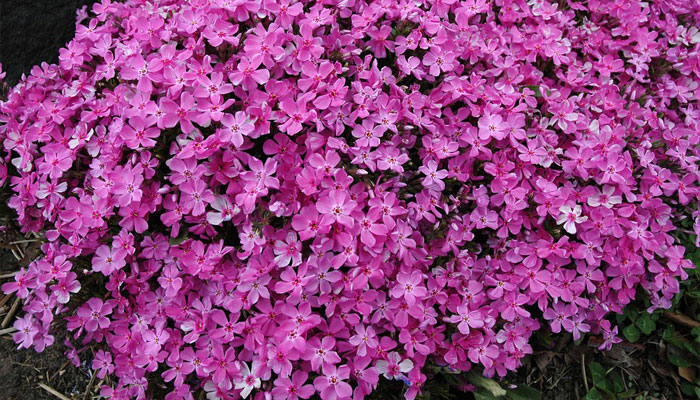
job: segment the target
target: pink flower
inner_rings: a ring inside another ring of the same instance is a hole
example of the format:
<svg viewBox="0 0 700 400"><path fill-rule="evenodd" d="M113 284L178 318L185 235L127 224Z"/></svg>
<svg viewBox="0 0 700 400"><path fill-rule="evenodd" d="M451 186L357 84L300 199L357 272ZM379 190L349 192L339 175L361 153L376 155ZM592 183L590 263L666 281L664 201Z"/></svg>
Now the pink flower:
<svg viewBox="0 0 700 400"><path fill-rule="evenodd" d="M233 115L228 113L223 115L221 122L225 127L226 136L222 137L222 140L230 140L234 146L239 147L243 144L243 137L248 136L252 133L255 128L246 114L242 111L238 111Z"/></svg>
<svg viewBox="0 0 700 400"><path fill-rule="evenodd" d="M196 216L204 214L206 205L215 201L214 193L206 187L209 187L200 179L188 181L182 184L181 188L183 195L180 200L180 204L184 213L192 212L192 215Z"/></svg>
<svg viewBox="0 0 700 400"><path fill-rule="evenodd" d="M98 350L95 354L95 356L90 366L95 370L97 370L97 374L96 374L99 379L103 379L107 374L112 374L115 368L112 362L112 355L110 352L106 352L102 350Z"/></svg>
<svg viewBox="0 0 700 400"><path fill-rule="evenodd" d="M30 348L34 343L35 338L39 332L39 327L31 314L25 314L24 317L17 318L12 326L18 331L13 334L13 340L19 344L18 348Z"/></svg>
<svg viewBox="0 0 700 400"><path fill-rule="evenodd" d="M482 140L487 140L491 138L498 140L504 139L508 131L508 126L500 114L495 114L487 113L480 118L478 123L479 131L478 137Z"/></svg>
<svg viewBox="0 0 700 400"><path fill-rule="evenodd" d="M240 381L236 382L235 387L237 389L242 389L240 394L242 398L246 398L250 394L252 390L260 387L261 383L261 379L254 373L252 373L246 362L242 362L240 371L242 376ZM254 361L253 365L253 369L256 370L256 364Z"/></svg>
<svg viewBox="0 0 700 400"><path fill-rule="evenodd" d="M440 75L443 72L450 72L454 67L454 62L455 56L452 52L444 51L436 47L432 47L430 52L425 55L423 59L423 64L428 67L431 75L436 76Z"/></svg>
<svg viewBox="0 0 700 400"><path fill-rule="evenodd" d="M371 326L367 327L363 325L358 325L355 330L356 334L349 338L349 343L356 347L357 347L357 354L360 356L364 356L367 354L367 350L376 348L378 341L376 336L375 331Z"/></svg>
<svg viewBox="0 0 700 400"><path fill-rule="evenodd" d="M242 84L246 90L250 90L254 87L266 83L271 75L268 70L264 68L259 70L258 68L264 60L260 54L249 59L244 56L239 63L236 71L229 73L229 78L234 85Z"/></svg>
<svg viewBox="0 0 700 400"><path fill-rule="evenodd" d="M352 394L352 388L345 380L349 379L350 369L346 364L339 367L329 364L325 364L323 367L323 376L317 377L314 381L314 386L315 388L323 399L333 400L340 399L348 399Z"/></svg>
<svg viewBox="0 0 700 400"><path fill-rule="evenodd" d="M129 124L124 126L121 133L122 137L129 148L135 149L139 147L152 147L157 143L153 139L158 137L160 134L160 129L152 126L155 124L155 117L150 117L144 118L137 116L135 116L129 119Z"/></svg>
<svg viewBox="0 0 700 400"><path fill-rule="evenodd" d="M14 282L7 282L2 285L2 291L8 294L16 292L19 298L27 298L29 294L29 290L37 287L36 276L35 274L22 268L14 277Z"/></svg>
<svg viewBox="0 0 700 400"><path fill-rule="evenodd" d="M137 87L141 92L150 92L153 88L153 83L160 81L160 74L157 73L162 69L162 63L158 58L152 57L147 61L140 55L136 55L129 58L128 65L122 68L120 72L123 78L129 80L138 80Z"/></svg>
<svg viewBox="0 0 700 400"><path fill-rule="evenodd" d="M179 123L182 130L188 133L194 129L192 122L198 114L194 109L195 103L195 98L190 93L183 91L180 96L179 105L172 100L168 99L163 100L162 107L165 113L163 120L163 125L167 128L171 128Z"/></svg>
<svg viewBox="0 0 700 400"><path fill-rule="evenodd" d="M57 283L51 286L52 292L55 297L57 302L61 304L66 304L70 299L70 293L77 293L81 287L80 283L76 280L77 276L74 272L68 272L65 276L61 278Z"/></svg>
<svg viewBox="0 0 700 400"><path fill-rule="evenodd" d="M432 188L441 191L445 189L445 183L441 180L448 176L448 172L445 170L438 170L438 165L436 161L430 159L426 166L419 167L419 171L426 175L422 182L425 187Z"/></svg>
<svg viewBox="0 0 700 400"><path fill-rule="evenodd" d="M334 365L340 362L341 359L336 352L332 350L335 348L335 340L330 337L325 337L322 339L315 337L308 342L306 351L302 358L310 361L311 367L313 371L318 371L322 367Z"/></svg>
<svg viewBox="0 0 700 400"><path fill-rule="evenodd" d="M566 205L559 208L560 213L561 213L557 219L557 224L562 225L567 232L571 234L576 234L576 224L579 224L587 220L589 218L586 216L581 216L581 205L576 205L572 208Z"/></svg>
<svg viewBox="0 0 700 400"><path fill-rule="evenodd" d="M297 241L297 235L293 232L289 232L284 241L280 240L275 241L274 253L276 254L275 261L281 268L291 264L292 267L301 264L301 242Z"/></svg>
<svg viewBox="0 0 700 400"><path fill-rule="evenodd" d="M92 297L83 306L78 309L77 316L83 318L85 321L85 327L88 332L92 332L98 329L107 329L110 325L110 321L107 317L107 315L111 314L113 308L109 302L103 302L101 299Z"/></svg>
<svg viewBox="0 0 700 400"><path fill-rule="evenodd" d="M348 195L344 192L335 190L330 192L328 196L323 198L316 203L316 208L319 213L325 216L329 216L332 220L350 228L354 225L355 221L350 215L356 206L356 202L350 200Z"/></svg>
<svg viewBox="0 0 700 400"><path fill-rule="evenodd" d="M428 294L427 289L421 285L423 281L422 274L418 271L414 271L409 274L405 273L399 273L396 278L396 284L391 291L391 296L395 298L403 297L408 305L411 306L415 304L417 300L419 300Z"/></svg>
<svg viewBox="0 0 700 400"><path fill-rule="evenodd" d="M285 98L280 104L281 111L287 116L286 120L279 126L281 131L285 132L289 135L294 135L300 132L302 128L302 124L312 119L316 118L316 112L312 110L307 110L306 101L299 99L296 102L289 98Z"/></svg>
<svg viewBox="0 0 700 400"><path fill-rule="evenodd" d="M376 363L377 372L383 375L388 379L398 379L404 376L402 375L409 372L414 368L413 362L409 359L402 360L400 355L396 352L391 352L386 355L386 360L378 360Z"/></svg>
<svg viewBox="0 0 700 400"><path fill-rule="evenodd" d="M312 396L315 392L314 387L310 384L305 384L309 375L304 371L299 370L294 372L291 376L291 379L287 377L278 377L274 382L275 387L271 391L274 400L289 400L306 399Z"/></svg>
<svg viewBox="0 0 700 400"><path fill-rule="evenodd" d="M124 255L115 249L105 245L101 245L95 252L95 256L93 259L93 270L100 272L106 276L110 275L116 270L123 268L126 264Z"/></svg>
<svg viewBox="0 0 700 400"><path fill-rule="evenodd" d="M71 152L67 149L62 149L56 152L50 152L44 155L44 162L39 166L38 171L43 174L47 174L50 178L55 179L61 177L65 171L69 169L74 161Z"/></svg>
<svg viewBox="0 0 700 400"><path fill-rule="evenodd" d="M469 310L469 307L465 304L458 306L457 309L458 315L451 316L448 320L454 323L458 323L458 329L460 333L465 334L469 334L471 328L477 329L483 327L484 323L483 318L481 314L478 310Z"/></svg>
<svg viewBox="0 0 700 400"><path fill-rule="evenodd" d="M330 215L319 215L316 208L312 206L308 206L301 209L299 213L292 218L292 227L298 232L300 241L304 241L310 238L314 238L318 235L328 233L334 218Z"/></svg>

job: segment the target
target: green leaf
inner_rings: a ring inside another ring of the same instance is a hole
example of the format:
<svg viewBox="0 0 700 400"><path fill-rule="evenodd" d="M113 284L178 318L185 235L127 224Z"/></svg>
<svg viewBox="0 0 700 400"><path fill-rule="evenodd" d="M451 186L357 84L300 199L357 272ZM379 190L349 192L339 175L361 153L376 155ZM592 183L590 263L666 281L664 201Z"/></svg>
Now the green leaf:
<svg viewBox="0 0 700 400"><path fill-rule="evenodd" d="M639 311L635 308L631 306L626 308L625 307L624 314L628 317L633 321L634 321L638 318L639 314Z"/></svg>
<svg viewBox="0 0 700 400"><path fill-rule="evenodd" d="M521 385L514 389L507 389L508 394L508 398L514 400L537 400L541 399L541 393L537 390L529 386L525 385Z"/></svg>
<svg viewBox="0 0 700 400"><path fill-rule="evenodd" d="M683 394L690 396L693 396L695 392L696 385L694 385L691 383L684 380L681 380L681 384L680 384Z"/></svg>
<svg viewBox="0 0 700 400"><path fill-rule="evenodd" d="M492 394L487 390L483 389L474 392L474 396L475 400L496 400L502 397L497 397Z"/></svg>
<svg viewBox="0 0 700 400"><path fill-rule="evenodd" d="M502 397L506 395L507 391L500 386L499 383L492 379L487 378L476 372L472 371L468 374L469 381L476 386L485 389L492 395L496 397Z"/></svg>
<svg viewBox="0 0 700 400"><path fill-rule="evenodd" d="M669 362L674 365L680 367L689 367L691 364L680 356L676 354L669 352L667 357Z"/></svg>
<svg viewBox="0 0 700 400"><path fill-rule="evenodd" d="M623 329L623 333L625 337L628 341L633 343L639 340L639 339L641 335L639 329L638 329L633 325L629 325Z"/></svg>
<svg viewBox="0 0 700 400"><path fill-rule="evenodd" d="M696 349L694 347L694 342L684 342L683 344L686 351L687 351L693 354L694 355L698 355L698 353Z"/></svg>
<svg viewBox="0 0 700 400"><path fill-rule="evenodd" d="M179 236L175 238L170 237L169 242L170 246L176 246L180 244L185 241L188 237L187 235L187 231L186 231Z"/></svg>
<svg viewBox="0 0 700 400"><path fill-rule="evenodd" d="M530 89L534 92L534 97L538 98L543 97L541 90L539 85L527 85L526 87Z"/></svg>
<svg viewBox="0 0 700 400"><path fill-rule="evenodd" d="M593 382L596 385L605 381L606 372L604 368L600 364L596 362L590 362L588 366L590 371Z"/></svg>
<svg viewBox="0 0 700 400"><path fill-rule="evenodd" d="M625 388L624 383L621 377L618 373L614 373L612 376L613 387L614 389L612 390L616 393L624 392Z"/></svg>
<svg viewBox="0 0 700 400"><path fill-rule="evenodd" d="M622 314L616 314L616 317L617 325L621 325L625 320L627 318L625 314L624 313Z"/></svg>
<svg viewBox="0 0 700 400"><path fill-rule="evenodd" d="M651 334L656 327L655 322L651 318L649 314L644 313L636 320L635 325L646 335Z"/></svg>
<svg viewBox="0 0 700 400"><path fill-rule="evenodd" d="M603 398L599 391L595 388L593 388L588 392L584 398L584 400L602 400Z"/></svg>
<svg viewBox="0 0 700 400"><path fill-rule="evenodd" d="M675 329L672 325L670 326L669 326L664 330L662 334L662 338L667 342L678 347L682 347L682 342L678 339L676 335Z"/></svg>

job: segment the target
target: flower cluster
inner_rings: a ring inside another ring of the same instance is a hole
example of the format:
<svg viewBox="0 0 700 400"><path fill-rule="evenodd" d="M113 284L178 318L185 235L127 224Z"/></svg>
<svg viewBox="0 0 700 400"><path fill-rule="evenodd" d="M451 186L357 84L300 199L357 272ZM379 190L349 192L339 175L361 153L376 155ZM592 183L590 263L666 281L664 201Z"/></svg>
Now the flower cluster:
<svg viewBox="0 0 700 400"><path fill-rule="evenodd" d="M588 332L604 336L603 349L620 339L606 317L646 291L654 308L668 306L691 265L675 233L699 233L700 81L699 1L401 0L130 0L118 3L105 0L79 15L75 38L60 53L58 65L38 65L0 103L0 135L4 149L1 176L15 192L9 202L25 231L43 232L42 255L1 289L22 299L26 314L15 322L18 346L41 349L53 343L54 322L62 320L80 348L92 343L91 365L98 377L115 376L119 383L102 388L102 395L117 399L147 397L148 381L158 377L170 388L166 399L190 399L201 388L212 398L307 399L315 393L324 399L361 399L372 392L381 378L404 380L408 400L420 393L426 362L502 377L532 351L528 340L536 329L566 330L577 339ZM68 355L77 361L81 350L75 346Z"/></svg>

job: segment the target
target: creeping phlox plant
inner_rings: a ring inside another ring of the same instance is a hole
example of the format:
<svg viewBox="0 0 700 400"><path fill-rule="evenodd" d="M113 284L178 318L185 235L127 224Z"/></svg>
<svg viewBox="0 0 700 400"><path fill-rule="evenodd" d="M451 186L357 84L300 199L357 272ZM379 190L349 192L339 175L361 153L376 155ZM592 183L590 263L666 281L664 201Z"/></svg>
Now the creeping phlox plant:
<svg viewBox="0 0 700 400"><path fill-rule="evenodd" d="M404 380L409 400L420 393L426 363L502 377L532 351L528 340L537 329L571 332L576 340L588 331L603 336L602 349L619 340L616 328L605 318L645 292L654 308L667 307L691 265L674 233L699 233L700 82L700 5L697 0L591 0L585 1L461 0L262 0L130 0L119 4L105 0L79 15L75 38L60 53L58 65L36 66L0 104L0 134L4 147L3 175L14 192L9 202L24 230L43 233L42 255L1 289L22 299L25 313L15 323L18 346L40 350L53 343L57 328L70 330L73 361L85 356L99 378L115 377L101 395L119 399L152 396L147 381L166 381L167 399L190 399L200 389L213 398L307 399L315 393L323 399L360 399L372 392L382 377Z"/></svg>

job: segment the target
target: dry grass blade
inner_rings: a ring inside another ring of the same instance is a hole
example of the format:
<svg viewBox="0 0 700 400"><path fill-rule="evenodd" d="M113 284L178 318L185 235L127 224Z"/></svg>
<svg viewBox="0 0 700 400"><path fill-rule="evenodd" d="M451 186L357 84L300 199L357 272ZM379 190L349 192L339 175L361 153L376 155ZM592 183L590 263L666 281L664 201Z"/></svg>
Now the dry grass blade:
<svg viewBox="0 0 700 400"><path fill-rule="evenodd" d="M21 240L13 241L8 244L12 245L16 244L27 243L37 242L40 240L34 239L24 239L26 240Z"/></svg>
<svg viewBox="0 0 700 400"><path fill-rule="evenodd" d="M13 327L8 327L10 328L0 329L0 336L10 333L12 333L16 331L17 329Z"/></svg>
<svg viewBox="0 0 700 400"><path fill-rule="evenodd" d="M93 385L97 374L93 372L90 380L85 391L84 396L83 394L83 399L86 400L88 399L93 388Z"/></svg>
<svg viewBox="0 0 700 400"><path fill-rule="evenodd" d="M51 387L43 383L38 383L38 386L42 388L44 390L56 397L62 400L71 400L70 398L57 391Z"/></svg>
<svg viewBox="0 0 700 400"><path fill-rule="evenodd" d="M10 310L3 320L1 326L0 324L0 328L7 328L18 308L20 303L20 299L18 297L13 304Z"/></svg>
<svg viewBox="0 0 700 400"><path fill-rule="evenodd" d="M11 278L12 278L17 275L17 273L20 271L16 271L11 273L0 275L0 279Z"/></svg>

